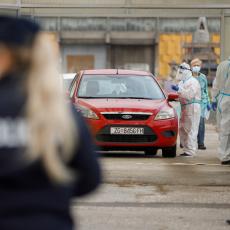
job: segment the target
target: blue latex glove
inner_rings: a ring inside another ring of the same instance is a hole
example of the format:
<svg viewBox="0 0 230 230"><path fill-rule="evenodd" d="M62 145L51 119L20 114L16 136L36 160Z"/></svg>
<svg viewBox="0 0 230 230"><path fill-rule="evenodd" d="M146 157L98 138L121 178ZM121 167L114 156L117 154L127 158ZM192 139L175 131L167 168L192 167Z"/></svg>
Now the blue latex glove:
<svg viewBox="0 0 230 230"><path fill-rule="evenodd" d="M207 110L210 111L211 109L211 105L209 104L207 104Z"/></svg>
<svg viewBox="0 0 230 230"><path fill-rule="evenodd" d="M171 88L176 91L180 90L179 89L178 85L172 85Z"/></svg>
<svg viewBox="0 0 230 230"><path fill-rule="evenodd" d="M211 104L212 108L213 109L211 110L216 111L217 107L217 102L212 102L212 106Z"/></svg>

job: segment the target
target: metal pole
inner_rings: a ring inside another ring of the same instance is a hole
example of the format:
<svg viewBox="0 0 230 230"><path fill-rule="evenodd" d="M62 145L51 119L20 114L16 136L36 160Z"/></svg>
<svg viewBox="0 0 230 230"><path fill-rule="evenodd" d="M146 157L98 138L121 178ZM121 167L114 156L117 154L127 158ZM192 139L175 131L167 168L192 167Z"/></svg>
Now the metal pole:
<svg viewBox="0 0 230 230"><path fill-rule="evenodd" d="M20 17L21 15L20 8L21 10L21 0L17 0L16 4L17 6L17 17Z"/></svg>
<svg viewBox="0 0 230 230"><path fill-rule="evenodd" d="M225 47L225 19L224 10L222 10L221 15L221 35L220 46L221 50L219 51L221 51L221 55L220 56L222 62L225 58L224 45Z"/></svg>

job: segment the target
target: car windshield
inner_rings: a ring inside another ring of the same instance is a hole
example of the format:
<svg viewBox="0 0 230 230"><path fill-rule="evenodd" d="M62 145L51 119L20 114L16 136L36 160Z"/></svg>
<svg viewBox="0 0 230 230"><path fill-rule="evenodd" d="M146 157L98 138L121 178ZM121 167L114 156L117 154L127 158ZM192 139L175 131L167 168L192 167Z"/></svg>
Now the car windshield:
<svg viewBox="0 0 230 230"><path fill-rule="evenodd" d="M162 91L152 76L123 75L83 75L78 90L78 97L83 98L124 98L145 99L164 99L165 97Z"/></svg>
<svg viewBox="0 0 230 230"><path fill-rule="evenodd" d="M61 74L62 84L62 86L65 91L68 90L69 90L70 85L76 75L76 73L63 73L65 74Z"/></svg>
<svg viewBox="0 0 230 230"><path fill-rule="evenodd" d="M69 78L67 79L63 79L63 85L65 90L68 90L73 79Z"/></svg>

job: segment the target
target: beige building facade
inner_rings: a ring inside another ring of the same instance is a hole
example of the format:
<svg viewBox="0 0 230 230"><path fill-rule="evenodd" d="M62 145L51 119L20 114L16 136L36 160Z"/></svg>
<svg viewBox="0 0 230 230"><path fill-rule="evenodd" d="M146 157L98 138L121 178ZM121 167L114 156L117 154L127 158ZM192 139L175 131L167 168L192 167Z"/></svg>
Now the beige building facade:
<svg viewBox="0 0 230 230"><path fill-rule="evenodd" d="M184 52L183 48L183 44L191 41L196 28L197 21L199 17L206 17L210 36L210 41L219 44L220 48L215 48L215 52L219 57L220 60L230 55L230 46L227 41L230 40L230 4L229 0L193 0L192 2L187 0L119 0L115 1L109 0L10 0L1 0L0 5L0 14L6 14L19 15L31 18L41 23L45 31L56 34L61 47L63 72L74 72L80 69L95 68L123 68L130 65L136 68L144 68L153 72L157 75L164 77L169 74L169 63L173 61L178 63L182 61Z"/></svg>

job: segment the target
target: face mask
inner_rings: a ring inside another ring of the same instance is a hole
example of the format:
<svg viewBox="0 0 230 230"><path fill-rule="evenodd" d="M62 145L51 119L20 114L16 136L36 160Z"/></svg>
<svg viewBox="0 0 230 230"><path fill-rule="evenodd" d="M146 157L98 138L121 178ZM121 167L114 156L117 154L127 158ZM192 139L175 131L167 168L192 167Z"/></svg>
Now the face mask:
<svg viewBox="0 0 230 230"><path fill-rule="evenodd" d="M193 67L192 68L192 72L197 73L199 73L201 68L200 66L195 66Z"/></svg>

